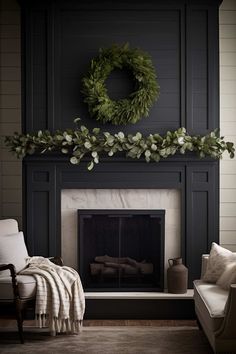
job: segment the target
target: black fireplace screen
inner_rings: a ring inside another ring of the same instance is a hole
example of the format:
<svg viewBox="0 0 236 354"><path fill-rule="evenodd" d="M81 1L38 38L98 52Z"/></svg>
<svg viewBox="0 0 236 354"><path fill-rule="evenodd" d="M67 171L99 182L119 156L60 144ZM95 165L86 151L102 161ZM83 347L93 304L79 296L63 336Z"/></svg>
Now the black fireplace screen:
<svg viewBox="0 0 236 354"><path fill-rule="evenodd" d="M164 276L163 272L164 266L164 223L165 210L112 210L78 210L79 236L79 244L78 261L80 274L85 290L90 291L113 291L117 290L122 291L163 291L164 285Z"/></svg>

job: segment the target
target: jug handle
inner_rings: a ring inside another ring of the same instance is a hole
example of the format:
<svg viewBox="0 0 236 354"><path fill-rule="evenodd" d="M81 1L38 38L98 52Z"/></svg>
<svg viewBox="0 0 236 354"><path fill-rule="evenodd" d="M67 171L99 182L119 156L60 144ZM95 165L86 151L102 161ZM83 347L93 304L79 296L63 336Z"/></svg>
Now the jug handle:
<svg viewBox="0 0 236 354"><path fill-rule="evenodd" d="M169 267L173 266L174 262L174 259L169 259L168 261Z"/></svg>

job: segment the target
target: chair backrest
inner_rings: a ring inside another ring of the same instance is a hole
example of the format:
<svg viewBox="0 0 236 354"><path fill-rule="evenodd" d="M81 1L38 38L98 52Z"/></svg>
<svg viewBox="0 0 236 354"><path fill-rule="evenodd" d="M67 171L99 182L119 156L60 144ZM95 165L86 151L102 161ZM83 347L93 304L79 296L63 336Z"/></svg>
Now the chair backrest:
<svg viewBox="0 0 236 354"><path fill-rule="evenodd" d="M12 219L6 219L4 220L0 220L0 236L5 235L15 234L19 232L18 224L16 220Z"/></svg>
<svg viewBox="0 0 236 354"><path fill-rule="evenodd" d="M21 271L25 267L26 263L26 259L28 255L27 249L25 244L23 232L19 232L18 225L17 221L12 219L7 219L5 220L0 220L0 264L5 264L12 263L15 267L17 272ZM9 271L1 271L0 277L3 276L9 275Z"/></svg>

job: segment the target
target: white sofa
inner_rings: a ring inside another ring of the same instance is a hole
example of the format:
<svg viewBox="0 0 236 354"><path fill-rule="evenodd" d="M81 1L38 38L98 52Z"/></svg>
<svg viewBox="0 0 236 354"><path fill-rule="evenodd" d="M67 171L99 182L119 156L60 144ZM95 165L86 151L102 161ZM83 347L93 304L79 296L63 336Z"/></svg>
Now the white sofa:
<svg viewBox="0 0 236 354"><path fill-rule="evenodd" d="M232 284L229 291L223 289L215 284L207 283L200 279L194 281L194 294L195 310L197 318L209 341L215 353L236 353L236 284ZM202 255L202 270L201 279L205 272L209 255Z"/></svg>

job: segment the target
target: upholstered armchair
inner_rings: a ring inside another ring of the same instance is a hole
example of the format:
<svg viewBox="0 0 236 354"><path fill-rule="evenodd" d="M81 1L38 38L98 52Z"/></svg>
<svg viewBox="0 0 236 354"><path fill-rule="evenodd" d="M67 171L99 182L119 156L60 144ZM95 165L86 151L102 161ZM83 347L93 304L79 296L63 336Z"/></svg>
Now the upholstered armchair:
<svg viewBox="0 0 236 354"><path fill-rule="evenodd" d="M209 255L202 255L202 265L201 280L194 280L194 294L195 310L198 322L200 328L203 329L215 353L236 353L236 284L231 284L228 290L222 289L219 285L208 283L204 281L204 275L206 271Z"/></svg>
<svg viewBox="0 0 236 354"><path fill-rule="evenodd" d="M4 220L0 220L0 315L6 317L16 317L21 344L24 343L23 332L23 321L25 312L27 308L34 308L36 291L36 281L34 277L29 275L18 275L19 272L26 267L26 259L28 255L27 249L24 240L24 236L22 232L19 232L17 221L12 219L8 219ZM49 259L59 265L63 265L60 257L57 257Z"/></svg>

